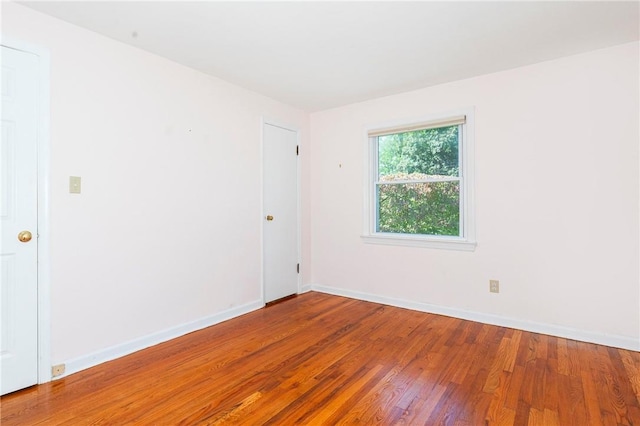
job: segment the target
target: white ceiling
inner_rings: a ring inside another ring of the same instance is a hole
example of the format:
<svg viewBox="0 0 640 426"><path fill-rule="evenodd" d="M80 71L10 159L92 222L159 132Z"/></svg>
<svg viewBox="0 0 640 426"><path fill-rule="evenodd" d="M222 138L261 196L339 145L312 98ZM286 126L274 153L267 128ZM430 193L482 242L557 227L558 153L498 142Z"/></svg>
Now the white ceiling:
<svg viewBox="0 0 640 426"><path fill-rule="evenodd" d="M529 64L624 43L639 39L639 2L266 2L204 2L160 1L122 2L105 1L37 2L28 1L21 4L146 50L305 110L315 111Z"/></svg>

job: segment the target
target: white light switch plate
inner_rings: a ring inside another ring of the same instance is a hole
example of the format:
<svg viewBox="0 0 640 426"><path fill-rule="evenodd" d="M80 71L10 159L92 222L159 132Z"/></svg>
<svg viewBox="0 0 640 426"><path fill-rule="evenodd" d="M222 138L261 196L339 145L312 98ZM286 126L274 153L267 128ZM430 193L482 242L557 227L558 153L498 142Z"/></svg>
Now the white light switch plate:
<svg viewBox="0 0 640 426"><path fill-rule="evenodd" d="M81 192L81 177L75 176L70 176L69 181L69 192L73 194L80 194Z"/></svg>

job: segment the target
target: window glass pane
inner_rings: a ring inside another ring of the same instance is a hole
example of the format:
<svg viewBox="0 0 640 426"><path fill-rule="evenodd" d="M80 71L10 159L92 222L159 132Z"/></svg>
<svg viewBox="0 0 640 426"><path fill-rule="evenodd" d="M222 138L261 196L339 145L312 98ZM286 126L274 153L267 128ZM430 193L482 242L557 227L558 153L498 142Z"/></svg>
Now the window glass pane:
<svg viewBox="0 0 640 426"><path fill-rule="evenodd" d="M459 176L458 145L459 125L393 134L378 137L378 163L379 180L400 180L396 175L419 173L432 177L441 176Z"/></svg>
<svg viewBox="0 0 640 426"><path fill-rule="evenodd" d="M460 185L460 181L450 181L446 182L415 183L403 184L377 184L378 218L377 232L436 235L445 236L460 236L459 221Z"/></svg>

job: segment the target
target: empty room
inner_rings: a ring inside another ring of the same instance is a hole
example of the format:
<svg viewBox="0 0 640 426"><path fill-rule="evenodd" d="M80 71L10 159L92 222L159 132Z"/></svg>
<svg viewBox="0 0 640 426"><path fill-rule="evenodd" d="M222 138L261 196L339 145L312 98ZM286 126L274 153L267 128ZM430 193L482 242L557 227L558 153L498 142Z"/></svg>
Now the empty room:
<svg viewBox="0 0 640 426"><path fill-rule="evenodd" d="M336 424L479 425L640 425L640 1L430 2L3 1L0 5L2 101L1 165L0 418L1 425L332 425Z"/></svg>

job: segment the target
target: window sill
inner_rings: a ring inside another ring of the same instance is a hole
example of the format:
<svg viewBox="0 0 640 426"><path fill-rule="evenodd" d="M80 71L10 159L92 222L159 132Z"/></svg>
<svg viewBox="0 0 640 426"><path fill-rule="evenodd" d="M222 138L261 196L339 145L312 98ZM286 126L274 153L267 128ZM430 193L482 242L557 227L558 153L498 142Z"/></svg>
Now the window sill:
<svg viewBox="0 0 640 426"><path fill-rule="evenodd" d="M461 238L449 237L431 237L402 234L378 234L374 235L366 235L360 236L365 243L375 244L417 247L452 250L463 251L474 251L477 245L476 241L469 241Z"/></svg>

